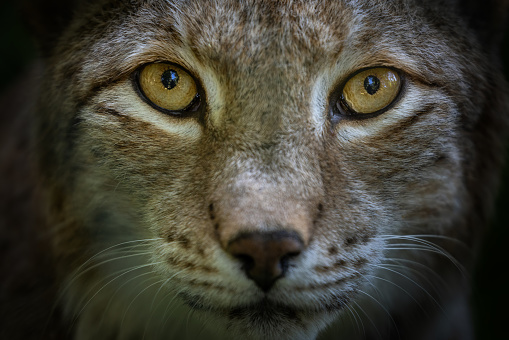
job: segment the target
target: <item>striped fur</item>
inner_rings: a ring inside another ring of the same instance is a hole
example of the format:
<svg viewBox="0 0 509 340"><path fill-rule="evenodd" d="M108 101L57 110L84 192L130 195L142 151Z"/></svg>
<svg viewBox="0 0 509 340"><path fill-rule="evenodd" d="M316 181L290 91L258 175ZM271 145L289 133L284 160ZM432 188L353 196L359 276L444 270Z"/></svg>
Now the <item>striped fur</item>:
<svg viewBox="0 0 509 340"><path fill-rule="evenodd" d="M471 25L472 20L451 1L253 1L119 1L82 1L69 24L46 51L35 120L39 177L45 204L45 219L59 280L58 306L62 306L69 331L76 339L314 339L399 338L403 339L472 338L468 303L469 275L476 248L492 208L507 125L507 88L498 67L495 41L489 41ZM242 272L240 263L225 251L229 241L241 232L276 228L298 233L305 242L305 251L290 262L288 273L265 294ZM202 94L200 109L193 115L178 118L158 111L140 99L131 76L142 65L156 61L168 61L184 66L200 83ZM381 66L398 69L404 81L401 95L390 109L375 117L359 120L340 119L331 115L331 99L348 77L361 69Z"/></svg>

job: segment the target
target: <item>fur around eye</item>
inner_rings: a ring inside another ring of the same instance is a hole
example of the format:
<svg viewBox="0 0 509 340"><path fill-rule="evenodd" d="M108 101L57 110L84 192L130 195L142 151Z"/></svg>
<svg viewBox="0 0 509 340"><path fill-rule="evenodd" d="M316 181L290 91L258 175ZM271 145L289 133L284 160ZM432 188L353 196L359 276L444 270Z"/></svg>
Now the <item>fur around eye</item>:
<svg viewBox="0 0 509 340"><path fill-rule="evenodd" d="M342 89L341 96L337 103L338 108L340 112L346 115L368 115L380 113L390 105L395 100L401 89L401 76L394 70L389 68L379 67L365 70L355 74L346 82Z"/></svg>
<svg viewBox="0 0 509 340"><path fill-rule="evenodd" d="M135 78L136 85L142 98L157 109L179 114L192 108L199 98L197 84L191 75L184 69L176 65L168 63L152 63L144 66L137 71Z"/></svg>

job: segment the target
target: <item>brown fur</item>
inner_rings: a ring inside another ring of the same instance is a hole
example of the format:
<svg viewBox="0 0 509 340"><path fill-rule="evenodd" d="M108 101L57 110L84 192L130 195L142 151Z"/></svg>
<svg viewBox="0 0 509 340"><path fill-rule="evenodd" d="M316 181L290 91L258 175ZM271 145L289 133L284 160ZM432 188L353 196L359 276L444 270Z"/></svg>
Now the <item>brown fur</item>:
<svg viewBox="0 0 509 340"><path fill-rule="evenodd" d="M492 208L507 127L507 89L499 70L496 38L486 33L501 27L469 14L476 6L460 6L453 1L257 1L190 2L105 0L79 2L72 20L44 26L48 30L40 39L44 53L39 98L35 109L25 111L35 130L23 137L33 147L33 164L20 160L33 182L39 199L24 211L39 211L38 219L26 220L24 230L33 235L23 245L35 244L35 254L51 252L51 257L31 257L29 262L44 261L48 277L42 299L59 290L42 337L65 335L78 339L179 338L311 339L316 338L399 338L404 339L471 338L468 273ZM306 249L290 262L289 271L269 292L263 292L242 272L241 263L226 251L231 241L248 232L284 230L298 235ZM132 75L141 64L164 60L181 65L200 82L201 100L200 110L183 118L160 113L138 97ZM346 80L359 69L382 66L398 69L405 83L397 101L385 112L372 118L351 120L332 114L330 108ZM25 205L30 195L1 195L7 202ZM5 142L5 157L12 166L17 162L8 158L21 153ZM4 210L6 228L17 223L13 214ZM501 14L488 8L482 14L492 19ZM21 181L6 167L5 172L14 183Z"/></svg>

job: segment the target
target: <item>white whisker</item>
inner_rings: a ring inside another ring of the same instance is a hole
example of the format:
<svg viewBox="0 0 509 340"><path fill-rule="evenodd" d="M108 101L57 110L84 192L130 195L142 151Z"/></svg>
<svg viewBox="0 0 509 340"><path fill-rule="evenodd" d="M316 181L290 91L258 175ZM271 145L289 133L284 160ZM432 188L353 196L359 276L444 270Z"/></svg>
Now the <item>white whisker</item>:
<svg viewBox="0 0 509 340"><path fill-rule="evenodd" d="M397 325L395 321L390 313L384 305L374 297L366 292L362 290L359 290L359 293L363 294L373 300L376 304L382 308L382 309L387 315L391 321L391 322L395 327L396 331L397 329ZM399 335L399 330L398 333Z"/></svg>
<svg viewBox="0 0 509 340"><path fill-rule="evenodd" d="M373 275L367 275L374 278L388 283L398 288L402 291L415 302L426 315L428 315L426 311L422 306L409 292L399 285L395 283L390 280L377 276Z"/></svg>
<svg viewBox="0 0 509 340"><path fill-rule="evenodd" d="M156 264L163 263L163 261L152 263L137 266L128 270L109 281L105 284L91 297L89 299L85 305L84 305L76 315L75 319L76 319L80 316L83 311L94 298L96 296L107 286L114 281L123 276L133 271L151 266L155 265Z"/></svg>
<svg viewBox="0 0 509 340"><path fill-rule="evenodd" d="M151 288L153 286L164 281L165 280L159 280L147 286L136 294L136 295L131 301L127 307L122 318L121 324L121 328L123 324L126 316L130 308L136 299L147 290ZM150 281L150 279L143 281L141 285L145 285L146 282Z"/></svg>
<svg viewBox="0 0 509 340"><path fill-rule="evenodd" d="M375 330L379 336L380 339L382 339L382 336L378 329L378 328L371 318L368 313L366 313L362 307L355 301L353 301L353 304L357 306L357 308L361 310L363 314L364 314ZM364 330L364 335L366 338L366 334Z"/></svg>
<svg viewBox="0 0 509 340"><path fill-rule="evenodd" d="M406 275L396 270L389 268L388 268L383 265L371 265L374 267L383 269L398 275L406 279L419 288L430 298L431 298L434 303L443 311L443 309L439 302L423 287L418 283L417 282Z"/></svg>
<svg viewBox="0 0 509 340"><path fill-rule="evenodd" d="M450 262L456 266L456 267L464 277L468 276L464 267L448 252L443 248L434 243L415 236L402 235L402 236L391 235L389 236L382 236L382 239L387 240L402 240L411 241L415 243L391 243L387 244L384 248L386 250L396 250L425 251L438 254L447 258ZM451 238L443 238L448 240ZM458 241L461 245L463 243Z"/></svg>

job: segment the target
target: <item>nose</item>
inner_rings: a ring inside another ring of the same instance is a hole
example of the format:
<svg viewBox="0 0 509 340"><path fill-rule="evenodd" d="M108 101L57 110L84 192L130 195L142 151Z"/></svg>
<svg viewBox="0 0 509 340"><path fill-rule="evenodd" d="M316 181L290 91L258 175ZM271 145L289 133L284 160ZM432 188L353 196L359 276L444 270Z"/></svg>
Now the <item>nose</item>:
<svg viewBox="0 0 509 340"><path fill-rule="evenodd" d="M271 288L275 281L284 276L288 268L290 258L295 257L301 253L304 247L304 243L297 233L285 231L262 232L258 231L241 234L229 243L226 249L230 254L241 261L243 265L243 269L249 278L255 282L265 292Z"/></svg>

